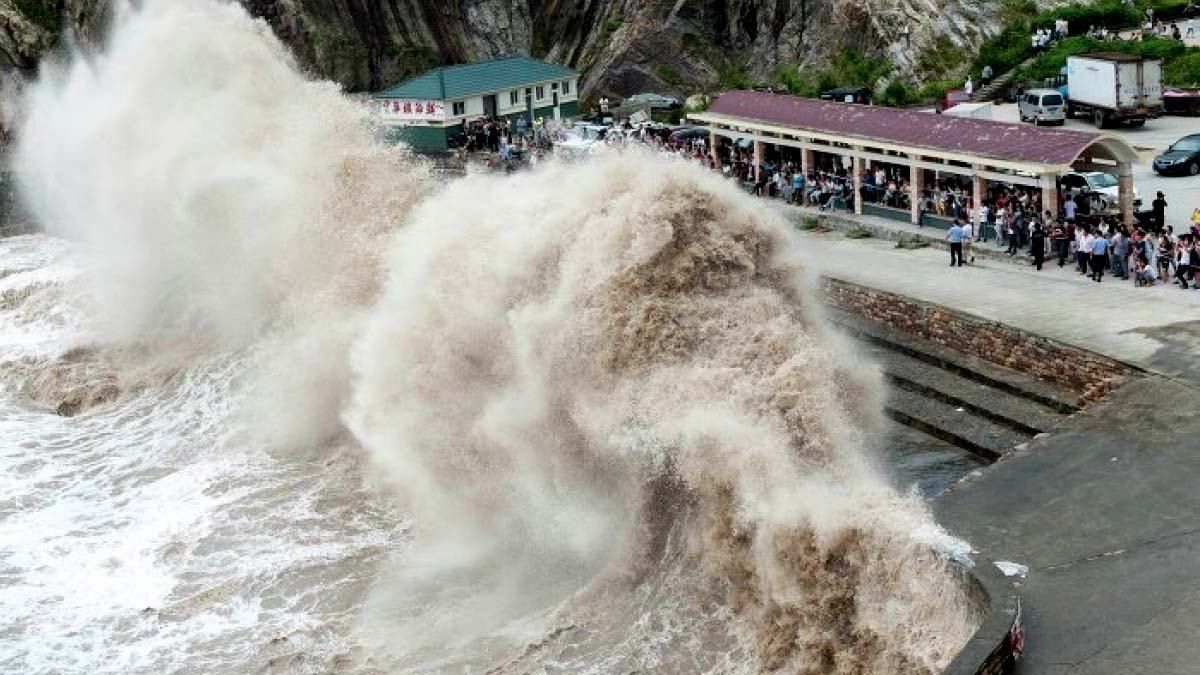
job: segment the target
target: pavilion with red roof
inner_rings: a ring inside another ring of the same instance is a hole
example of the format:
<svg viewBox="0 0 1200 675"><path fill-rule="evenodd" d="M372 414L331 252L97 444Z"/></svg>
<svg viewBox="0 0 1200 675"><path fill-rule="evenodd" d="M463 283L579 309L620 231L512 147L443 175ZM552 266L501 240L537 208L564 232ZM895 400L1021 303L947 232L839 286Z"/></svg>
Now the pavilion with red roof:
<svg viewBox="0 0 1200 675"><path fill-rule="evenodd" d="M1041 189L1044 208L1057 212L1058 202L1057 177L1074 170L1102 171L1118 175L1120 208L1125 223L1134 223L1132 165L1138 153L1120 138L1109 134L1056 129L900 109L819 100L755 91L730 91L719 96L707 111L687 115L691 121L709 125L714 160L721 138L753 142L756 171L762 164L767 147L799 149L805 176L813 166L814 152L850 158L855 191L859 195L864 167L871 162L908 167L912 223L916 223L926 171L971 178L975 205L982 201L988 181ZM854 199L856 213L862 213L862 199Z"/></svg>

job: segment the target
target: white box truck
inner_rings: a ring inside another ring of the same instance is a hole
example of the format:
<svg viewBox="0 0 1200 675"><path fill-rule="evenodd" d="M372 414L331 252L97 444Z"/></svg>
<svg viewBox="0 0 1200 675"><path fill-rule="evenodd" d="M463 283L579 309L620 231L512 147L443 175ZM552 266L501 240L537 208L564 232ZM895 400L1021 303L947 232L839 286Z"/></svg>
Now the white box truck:
<svg viewBox="0 0 1200 675"><path fill-rule="evenodd" d="M1113 52L1106 52L1068 57L1066 94L1068 116L1073 117L1078 115L1089 116L1098 129L1122 122L1128 122L1134 126L1142 126L1148 118L1160 116L1163 111L1163 93L1161 81L1162 61L1146 59L1135 55Z"/></svg>

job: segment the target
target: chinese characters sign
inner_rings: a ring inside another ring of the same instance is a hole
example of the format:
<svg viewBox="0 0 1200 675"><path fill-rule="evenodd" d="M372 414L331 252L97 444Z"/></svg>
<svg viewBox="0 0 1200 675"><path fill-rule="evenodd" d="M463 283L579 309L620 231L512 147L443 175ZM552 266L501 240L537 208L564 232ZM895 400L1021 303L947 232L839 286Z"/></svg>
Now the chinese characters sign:
<svg viewBox="0 0 1200 675"><path fill-rule="evenodd" d="M384 121L417 122L440 122L445 120L445 107L443 101L433 101L402 99L380 99L378 103L381 116Z"/></svg>

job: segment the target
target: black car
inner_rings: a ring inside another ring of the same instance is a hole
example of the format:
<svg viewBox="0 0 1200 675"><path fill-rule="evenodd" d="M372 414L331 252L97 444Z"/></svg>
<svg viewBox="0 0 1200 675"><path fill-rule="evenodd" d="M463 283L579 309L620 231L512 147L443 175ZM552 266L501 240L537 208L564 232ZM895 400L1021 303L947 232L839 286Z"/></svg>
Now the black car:
<svg viewBox="0 0 1200 675"><path fill-rule="evenodd" d="M1200 134L1192 134L1178 140L1165 151L1153 159L1153 168L1155 172L1161 175L1175 174L1200 175Z"/></svg>

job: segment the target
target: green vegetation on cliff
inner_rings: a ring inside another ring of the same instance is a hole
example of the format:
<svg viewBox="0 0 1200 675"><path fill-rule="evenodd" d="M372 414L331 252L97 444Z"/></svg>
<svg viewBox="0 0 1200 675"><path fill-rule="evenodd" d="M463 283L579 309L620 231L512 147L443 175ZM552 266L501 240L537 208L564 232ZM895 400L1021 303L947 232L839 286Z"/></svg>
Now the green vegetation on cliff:
<svg viewBox="0 0 1200 675"><path fill-rule="evenodd" d="M978 73L986 65L990 65L997 75L1015 68L1030 56L1030 37L1037 29L1052 29L1057 18L1067 19L1070 37L1059 41L1028 68L1015 74L1018 79L1039 79L1057 75L1069 55L1100 51L1117 51L1164 59L1164 81L1179 86L1191 86L1200 81L1200 59L1195 55L1198 51L1172 39L1149 37L1140 42L1117 40L1098 41L1085 37L1089 28L1104 28L1112 31L1137 27L1144 21L1144 11L1151 7L1159 19L1171 21L1181 17L1189 0L1138 0L1132 3L1116 0L1072 4L1041 12L1031 0L1004 0L1001 10L1005 25L1001 32L981 45L971 71Z"/></svg>

